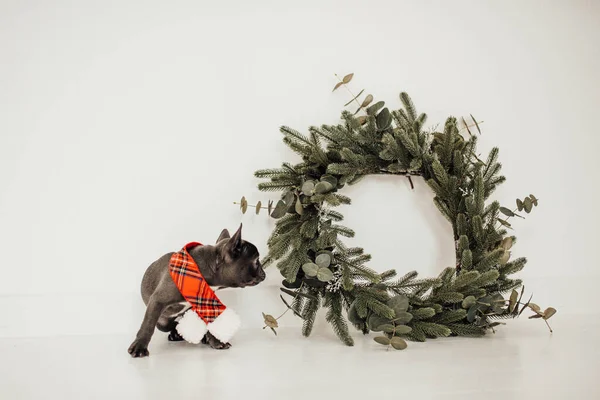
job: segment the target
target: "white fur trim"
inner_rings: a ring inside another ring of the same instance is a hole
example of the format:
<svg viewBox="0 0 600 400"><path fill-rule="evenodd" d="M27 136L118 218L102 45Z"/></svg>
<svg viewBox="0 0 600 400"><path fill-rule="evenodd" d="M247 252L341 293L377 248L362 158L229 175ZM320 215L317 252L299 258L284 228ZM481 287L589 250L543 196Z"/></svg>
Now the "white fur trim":
<svg viewBox="0 0 600 400"><path fill-rule="evenodd" d="M207 325L197 314L194 310L191 309L183 314L176 327L177 332L188 342L193 344L197 344L201 342L207 331Z"/></svg>
<svg viewBox="0 0 600 400"><path fill-rule="evenodd" d="M212 323L208 324L208 330L215 338L224 343L228 343L240 327L241 321L238 315L230 308L226 308L224 312L219 315Z"/></svg>

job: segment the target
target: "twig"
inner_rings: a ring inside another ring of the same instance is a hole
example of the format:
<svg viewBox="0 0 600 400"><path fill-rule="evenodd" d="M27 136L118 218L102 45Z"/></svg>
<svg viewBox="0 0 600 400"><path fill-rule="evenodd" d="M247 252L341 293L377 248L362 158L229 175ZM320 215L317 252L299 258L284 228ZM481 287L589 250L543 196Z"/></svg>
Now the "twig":
<svg viewBox="0 0 600 400"><path fill-rule="evenodd" d="M248 204L248 207L251 207L256 208L256 205L252 205ZM237 202L233 202L233 204L237 205L241 205L241 203ZM268 207L262 207L262 206L259 208L264 209L268 209Z"/></svg>
<svg viewBox="0 0 600 400"><path fill-rule="evenodd" d="M342 84L352 97L355 102L357 103L360 108L362 108L362 104L360 103L356 97L348 87L346 83L344 83L343 82L343 81L336 73L335 75L339 82L342 82L343 84Z"/></svg>

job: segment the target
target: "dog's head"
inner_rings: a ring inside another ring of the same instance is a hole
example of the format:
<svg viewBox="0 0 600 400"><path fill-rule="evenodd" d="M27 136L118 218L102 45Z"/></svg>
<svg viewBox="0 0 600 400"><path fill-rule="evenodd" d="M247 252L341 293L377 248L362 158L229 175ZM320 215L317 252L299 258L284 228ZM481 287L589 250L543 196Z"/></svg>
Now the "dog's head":
<svg viewBox="0 0 600 400"><path fill-rule="evenodd" d="M253 244L242 239L242 224L231 238L227 229L224 229L217 240L216 247L218 254L218 260L215 275L218 287L225 287L240 288L257 285L264 280L266 276L259 259L260 257L258 250Z"/></svg>

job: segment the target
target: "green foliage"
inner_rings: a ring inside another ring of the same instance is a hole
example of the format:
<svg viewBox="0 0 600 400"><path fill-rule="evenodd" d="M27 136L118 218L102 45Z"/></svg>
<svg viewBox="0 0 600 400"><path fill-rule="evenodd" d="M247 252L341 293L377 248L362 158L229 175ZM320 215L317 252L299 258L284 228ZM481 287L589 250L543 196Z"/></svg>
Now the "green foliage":
<svg viewBox="0 0 600 400"><path fill-rule="evenodd" d="M299 293L288 307L304 318L302 333L309 337L320 306L327 308L326 318L341 341L349 346L353 344L344 315L345 310L352 325L364 333L375 330L384 332L374 340L389 348L404 349L407 343L399 336L416 341L452 335L465 336L480 336L497 325L492 319L512 318L522 312L517 305L522 303L511 294L510 305L501 295L519 286L521 281L510 276L522 269L527 261L523 258L510 260L510 248L517 238L506 236L506 228L510 228L509 219L522 216L495 201L486 203L490 195L503 181L498 148L492 148L484 163L476 154L477 138L469 128L467 138L462 135L455 117L447 117L442 131L424 131L427 115L418 112L407 93L400 93L401 109L391 110L368 94L361 102L362 91L347 103L354 104L352 111L343 111L339 124L313 126L304 134L286 126L281 128L284 143L302 158L298 164L284 163L282 168L256 170L255 177L267 180L258 184L261 191L282 191L281 199L270 213L277 221L268 243L267 262L275 262L290 288L298 288ZM351 199L339 192L344 186L354 184L368 174L391 174L405 176L422 176L434 193L434 204L452 225L456 249L456 266L446 269L436 278L419 279L415 270L397 278L394 270L379 274L367 265L371 257L360 248L347 248L340 238L354 236L354 230L339 224L344 216L331 208L351 203ZM530 194L522 200L517 198L517 209L528 214L540 201ZM550 318L556 310L537 311L532 308L535 313L532 318ZM348 73L333 89L349 84L353 75ZM477 132L481 133L479 123L471 117Z"/></svg>

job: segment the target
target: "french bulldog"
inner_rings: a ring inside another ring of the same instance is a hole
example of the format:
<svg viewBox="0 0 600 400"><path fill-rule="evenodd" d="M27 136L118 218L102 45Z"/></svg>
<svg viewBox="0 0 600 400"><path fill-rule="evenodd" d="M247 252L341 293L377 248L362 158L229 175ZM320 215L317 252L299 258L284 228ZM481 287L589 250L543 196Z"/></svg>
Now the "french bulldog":
<svg viewBox="0 0 600 400"><path fill-rule="evenodd" d="M190 254L198 266L201 273L208 284L215 290L226 288L243 288L257 285L265 279L265 273L260 263L258 250L252 243L242 240L242 224L231 238L227 229L223 230L214 246L208 245L198 246L190 250ZM169 262L173 253L167 253L150 265L144 274L141 285L141 292L142 298L147 308L140 328L135 339L128 349L128 353L133 357L144 357L149 355L148 346L156 326L161 331L170 333L168 337L169 341L178 341L183 340L175 329L177 325L176 319L190 307L174 283L169 272ZM203 338L202 343L210 345L213 349L226 349L230 347L230 343L222 343L208 332Z"/></svg>

